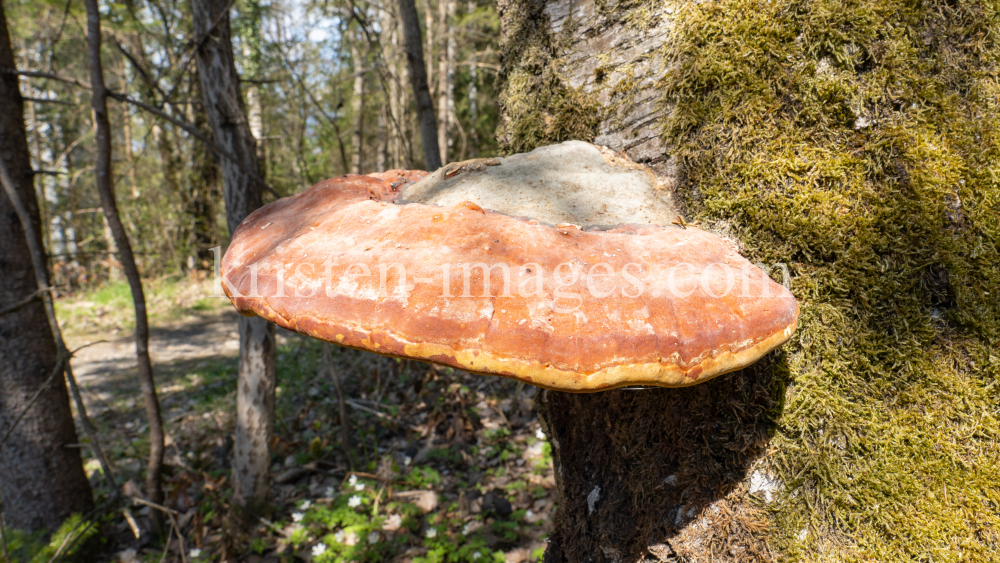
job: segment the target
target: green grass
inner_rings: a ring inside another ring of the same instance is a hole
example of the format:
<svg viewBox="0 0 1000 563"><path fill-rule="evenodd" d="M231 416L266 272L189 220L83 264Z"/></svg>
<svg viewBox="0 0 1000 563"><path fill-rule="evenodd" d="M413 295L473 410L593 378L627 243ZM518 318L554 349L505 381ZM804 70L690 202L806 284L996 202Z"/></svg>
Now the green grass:
<svg viewBox="0 0 1000 563"><path fill-rule="evenodd" d="M64 329L71 333L119 331L131 331L134 327L134 306L130 289L126 281L121 280L106 283L94 288L57 300L56 305L57 314ZM212 291L211 281L193 282L182 276L169 276L164 278L143 281L143 289L145 294L148 319L152 325L175 323L189 316L215 312L231 307L226 298L209 297Z"/></svg>

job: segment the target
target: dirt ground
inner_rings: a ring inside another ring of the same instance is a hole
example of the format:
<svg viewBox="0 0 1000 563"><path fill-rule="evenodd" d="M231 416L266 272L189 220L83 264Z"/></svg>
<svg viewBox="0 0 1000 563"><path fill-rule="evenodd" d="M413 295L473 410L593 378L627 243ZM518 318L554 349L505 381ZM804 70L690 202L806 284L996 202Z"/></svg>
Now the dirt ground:
<svg viewBox="0 0 1000 563"><path fill-rule="evenodd" d="M166 433L165 504L176 512L180 531L168 543L150 533L149 510L133 506L141 533L137 539L125 518L117 516L101 530L107 539L103 560L122 561L182 561L220 561L278 562L291 561L496 561L518 563L540 559L554 504L554 481L549 453L532 407L533 387L519 388L514 382L334 347L332 356L345 385L354 460L348 458L342 445L336 395L317 341L279 329L275 438L272 445L272 500L270 509L247 538L227 536L228 482L238 351L237 315L225 300L206 301L204 283L188 287L151 290L151 353ZM130 494L141 496L148 448L146 419L138 382L128 303L80 299L61 303L68 346L79 349L72 362L89 411L119 481ZM85 466L98 496L107 494L107 485L94 457L84 449Z"/></svg>

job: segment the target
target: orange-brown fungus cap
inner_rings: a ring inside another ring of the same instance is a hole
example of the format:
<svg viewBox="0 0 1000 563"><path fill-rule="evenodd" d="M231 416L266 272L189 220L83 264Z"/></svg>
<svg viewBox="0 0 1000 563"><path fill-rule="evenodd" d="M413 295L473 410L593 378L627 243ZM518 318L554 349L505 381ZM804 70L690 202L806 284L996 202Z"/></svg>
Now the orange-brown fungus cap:
<svg viewBox="0 0 1000 563"><path fill-rule="evenodd" d="M789 338L797 323L798 305L793 296L715 235L687 225L588 227L586 220L545 223L491 211L490 204L466 200L445 207L427 203L396 203L434 182L469 183L519 161L513 157L439 171L416 184L426 173L399 170L370 176L348 175L322 182L305 192L267 205L250 215L237 230L221 265L225 290L240 313L258 315L288 329L329 342L388 355L433 362L479 373L506 376L551 389L586 392L631 385L687 386L748 365ZM647 173L603 155L611 173ZM438 193L449 192L445 184L433 189Z"/></svg>

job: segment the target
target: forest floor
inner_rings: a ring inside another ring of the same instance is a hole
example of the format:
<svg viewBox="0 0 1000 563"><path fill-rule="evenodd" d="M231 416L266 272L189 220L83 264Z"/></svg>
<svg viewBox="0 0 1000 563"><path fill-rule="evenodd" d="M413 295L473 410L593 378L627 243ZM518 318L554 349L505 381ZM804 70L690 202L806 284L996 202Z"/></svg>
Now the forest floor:
<svg viewBox="0 0 1000 563"><path fill-rule="evenodd" d="M100 524L104 561L237 561L278 563L294 561L521 562L540 559L554 506L554 481L550 452L531 405L535 390L510 381L330 346L331 367L324 359L323 343L279 329L275 435L272 445L272 496L269 509L256 516L259 523L246 538L228 535L229 462L232 440L238 346L237 315L225 298L210 298L210 281L177 279L149 283L148 298L152 330L150 346L166 432L165 504L175 511L179 532L168 541L149 532L149 508L132 507L142 531L137 539L120 511ZM102 443L126 492L141 496L148 445L145 413L136 375L130 294L123 282L87 294L61 300L57 308L71 348L81 347L72 360L91 417L100 429ZM343 378L351 445L342 445L338 398L329 368ZM98 496L109 492L97 461L84 449L85 466Z"/></svg>

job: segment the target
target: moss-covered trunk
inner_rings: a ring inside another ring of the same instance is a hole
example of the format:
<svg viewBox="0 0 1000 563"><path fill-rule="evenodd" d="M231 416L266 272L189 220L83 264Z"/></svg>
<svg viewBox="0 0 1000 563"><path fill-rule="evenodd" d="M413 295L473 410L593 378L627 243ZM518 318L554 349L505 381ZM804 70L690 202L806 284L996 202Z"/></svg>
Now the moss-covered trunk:
<svg viewBox="0 0 1000 563"><path fill-rule="evenodd" d="M639 556L699 560L993 560L1000 540L1000 425L995 407L1000 401L1000 126L998 72L1000 9L995 1L723 0L696 3L653 0L499 0L503 28L500 144L511 153L558 141L580 138L623 151L669 178L688 219L731 238L753 262L786 265L802 311L799 329L782 351L751 368L688 390L616 391L586 397L543 392L540 405L553 440L561 500L547 556L549 561L635 561Z"/></svg>

